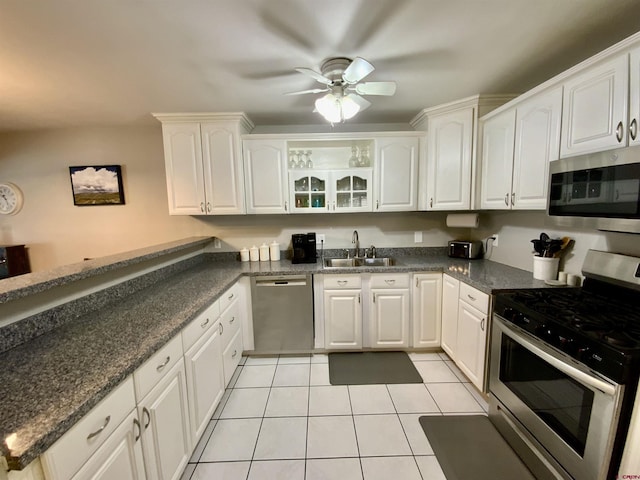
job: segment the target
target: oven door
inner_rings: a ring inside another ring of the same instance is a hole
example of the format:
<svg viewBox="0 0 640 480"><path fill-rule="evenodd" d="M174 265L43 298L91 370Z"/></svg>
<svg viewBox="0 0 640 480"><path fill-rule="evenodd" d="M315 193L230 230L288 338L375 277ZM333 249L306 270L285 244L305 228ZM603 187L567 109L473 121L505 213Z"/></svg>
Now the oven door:
<svg viewBox="0 0 640 480"><path fill-rule="evenodd" d="M619 409L622 399L623 387L603 378L526 332L508 323L494 314L491 345L490 391L507 410L515 421L511 422L514 428L523 429L526 437L533 437L533 445L540 450L534 453L543 457L551 456L550 463L559 465L573 477L588 480L606 478L617 426Z"/></svg>

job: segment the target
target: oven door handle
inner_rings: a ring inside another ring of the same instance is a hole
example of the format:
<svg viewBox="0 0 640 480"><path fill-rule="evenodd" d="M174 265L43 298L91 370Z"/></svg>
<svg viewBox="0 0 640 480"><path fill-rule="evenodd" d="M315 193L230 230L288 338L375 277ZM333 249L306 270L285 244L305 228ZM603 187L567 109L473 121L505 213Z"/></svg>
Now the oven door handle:
<svg viewBox="0 0 640 480"><path fill-rule="evenodd" d="M602 392L612 397L616 395L616 390L615 386L597 378L587 373L575 368L543 350L521 334L505 325L505 328L508 329L508 335L530 351L538 356L557 369L581 383L585 384Z"/></svg>

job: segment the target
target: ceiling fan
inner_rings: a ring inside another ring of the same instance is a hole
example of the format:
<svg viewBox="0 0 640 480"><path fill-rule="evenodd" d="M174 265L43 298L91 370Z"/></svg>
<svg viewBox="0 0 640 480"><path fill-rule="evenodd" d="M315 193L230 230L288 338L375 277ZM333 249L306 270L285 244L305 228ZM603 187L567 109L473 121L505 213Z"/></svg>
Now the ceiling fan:
<svg viewBox="0 0 640 480"><path fill-rule="evenodd" d="M315 105L317 111L332 123L338 123L353 117L360 111L369 107L371 103L360 95L375 95L392 96L396 90L396 83L392 81L360 82L374 70L373 65L361 57L357 57L353 60L343 57L335 57L327 60L322 64L320 73L308 68L296 68L295 70L314 79L326 87L286 93L284 95L293 95L327 93L316 100Z"/></svg>

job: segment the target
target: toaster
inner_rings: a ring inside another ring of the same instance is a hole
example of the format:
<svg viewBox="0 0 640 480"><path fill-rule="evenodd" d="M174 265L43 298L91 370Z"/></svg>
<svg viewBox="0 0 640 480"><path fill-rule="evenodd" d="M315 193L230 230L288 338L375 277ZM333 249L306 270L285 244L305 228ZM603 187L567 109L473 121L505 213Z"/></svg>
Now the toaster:
<svg viewBox="0 0 640 480"><path fill-rule="evenodd" d="M483 253L482 242L480 241L454 240L448 242L448 257L471 259L481 258Z"/></svg>

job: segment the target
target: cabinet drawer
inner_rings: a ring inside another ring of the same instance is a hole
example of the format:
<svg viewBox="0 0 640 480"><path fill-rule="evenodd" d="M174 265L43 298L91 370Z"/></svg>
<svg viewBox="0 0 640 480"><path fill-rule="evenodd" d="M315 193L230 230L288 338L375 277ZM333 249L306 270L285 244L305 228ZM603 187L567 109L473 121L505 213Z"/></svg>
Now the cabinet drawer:
<svg viewBox="0 0 640 480"><path fill-rule="evenodd" d="M486 314L489 309L489 296L486 294L468 285L463 282L460 282L460 299L463 300L477 309Z"/></svg>
<svg viewBox="0 0 640 480"><path fill-rule="evenodd" d="M371 288L409 288L410 284L409 274L396 273L396 274L390 273L392 274L372 274L371 277L370 284Z"/></svg>
<svg viewBox="0 0 640 480"><path fill-rule="evenodd" d="M225 348L231 341L240 328L241 320L241 306L239 301L235 301L224 311L223 311L220 317L220 333L221 335L223 348Z"/></svg>
<svg viewBox="0 0 640 480"><path fill-rule="evenodd" d="M220 315L219 302L217 300L188 325L182 330L182 336L183 350L186 351L206 332L213 326Z"/></svg>
<svg viewBox="0 0 640 480"><path fill-rule="evenodd" d="M171 368L173 365L181 359L183 355L181 335L176 335L173 339L158 351L133 373L136 398L140 402L146 395L163 377Z"/></svg>
<svg viewBox="0 0 640 480"><path fill-rule="evenodd" d="M324 289L343 289L361 288L361 284L362 284L360 275L325 275L324 280Z"/></svg>
<svg viewBox="0 0 640 480"><path fill-rule="evenodd" d="M234 301L239 298L240 294L240 287L238 283L236 283L222 294L220 298L218 299L220 312L224 312L225 309Z"/></svg>
<svg viewBox="0 0 640 480"><path fill-rule="evenodd" d="M48 449L42 456L46 478L52 480L66 480L72 477L92 454L102 445L135 407L134 381L130 375L126 380L99 403Z"/></svg>
<svg viewBox="0 0 640 480"><path fill-rule="evenodd" d="M229 343L225 350L223 352L223 363L225 382L225 386L228 385L235 370L238 365L242 355L243 346L242 341L242 336L240 331L238 331Z"/></svg>

